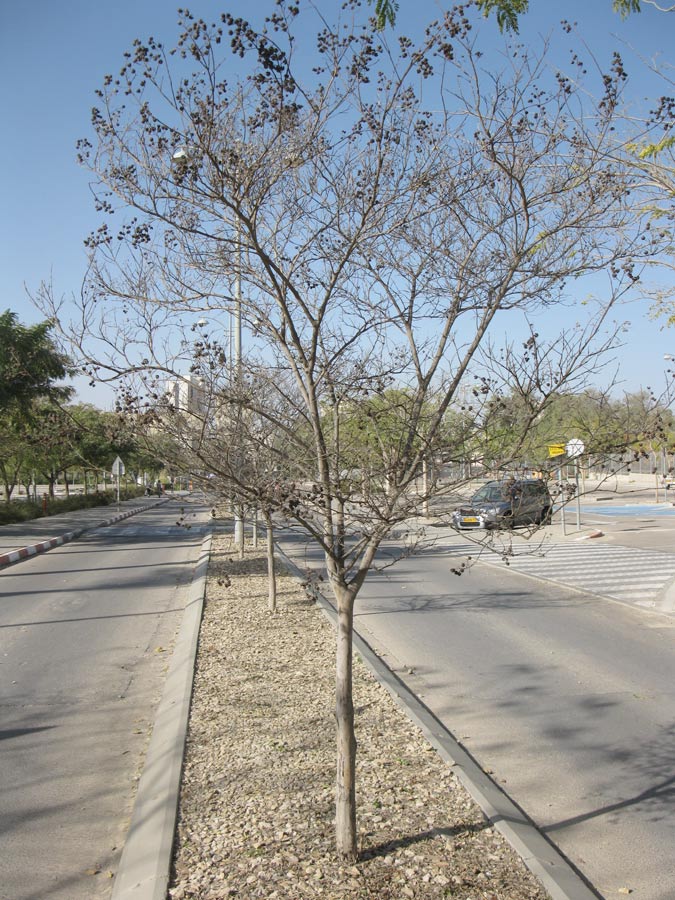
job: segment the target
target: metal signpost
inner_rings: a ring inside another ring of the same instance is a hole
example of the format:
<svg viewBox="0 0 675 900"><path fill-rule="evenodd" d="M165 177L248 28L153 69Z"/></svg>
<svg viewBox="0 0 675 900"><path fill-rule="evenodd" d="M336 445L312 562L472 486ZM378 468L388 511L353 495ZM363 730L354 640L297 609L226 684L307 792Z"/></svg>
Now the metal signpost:
<svg viewBox="0 0 675 900"><path fill-rule="evenodd" d="M579 490L579 459L585 450L585 444L579 439L571 439L565 444L554 444L548 446L548 453L550 458L553 458L566 455L568 461L575 460L575 485L577 516L577 530L581 529L580 493ZM566 535L565 514L565 487L563 483L562 464L558 467L558 477L560 485L560 510L562 534Z"/></svg>
<svg viewBox="0 0 675 900"><path fill-rule="evenodd" d="M560 513L562 534L566 535L565 518L565 510L563 490L562 469L562 465L560 465L558 469L558 479L560 486ZM553 458L565 455L566 450L564 444L554 444L548 446L548 450L549 458Z"/></svg>
<svg viewBox="0 0 675 900"><path fill-rule="evenodd" d="M568 459L575 459L575 475L577 518L577 530L581 530L580 496L579 487L579 458L583 453L585 449L584 443L579 439L571 439L566 445L566 450Z"/></svg>
<svg viewBox="0 0 675 900"><path fill-rule="evenodd" d="M118 455L112 465L112 475L116 478L117 490L117 505L119 508L120 500L120 476L125 474L125 466L121 458Z"/></svg>

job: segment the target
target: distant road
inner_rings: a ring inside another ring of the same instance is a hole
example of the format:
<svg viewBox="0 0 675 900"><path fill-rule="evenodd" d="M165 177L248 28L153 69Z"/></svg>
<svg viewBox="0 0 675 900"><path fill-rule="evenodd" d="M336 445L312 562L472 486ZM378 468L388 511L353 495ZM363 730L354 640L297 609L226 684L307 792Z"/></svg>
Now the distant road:
<svg viewBox="0 0 675 900"><path fill-rule="evenodd" d="M110 897L112 881L132 811L135 786L163 684L175 633L181 621L186 593L202 539L207 508L183 501L194 513L190 531L177 526L177 502L155 507L115 526L97 529L76 541L1 571L0 575L0 900L92 900Z"/></svg>

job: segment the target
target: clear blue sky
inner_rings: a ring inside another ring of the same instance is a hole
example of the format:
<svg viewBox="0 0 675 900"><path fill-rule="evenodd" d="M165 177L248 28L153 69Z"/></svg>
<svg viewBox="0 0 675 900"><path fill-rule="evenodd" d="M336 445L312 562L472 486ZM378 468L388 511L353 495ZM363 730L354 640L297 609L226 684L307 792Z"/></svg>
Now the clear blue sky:
<svg viewBox="0 0 675 900"><path fill-rule="evenodd" d="M78 293L84 269L83 237L100 221L93 207L87 175L75 161L75 141L89 132L89 112L95 101L94 92L107 72L116 73L133 38L153 35L172 45L176 34L176 5L170 0L117 0L112 4L93 0L26 0L0 0L0 68L4 132L0 147L1 196L0 249L1 310L12 308L26 324L42 318L26 297L24 284L34 291L42 280L52 279L57 294ZM675 62L675 13L660 13L649 6L623 23L611 10L611 0L531 0L532 11L521 21L521 37L526 42L550 31L562 17L579 24L580 32L599 59L606 60L614 47L622 50L635 77L630 88L637 103L656 94L654 84L644 75L628 46L645 56ZM662 330L659 324L648 320L646 303L633 303L620 314L632 323L621 358L621 373L626 390L649 384L655 388L663 384L663 353L675 353L675 329ZM194 1L185 4L195 14L212 21L225 10L257 18L273 5L271 0ZM449 5L435 0L401 0L397 30L404 31L424 25ZM341 4L340 0L316 0L316 5L329 19ZM81 399L107 406L107 394L82 390ZM494 19L484 26L499 37Z"/></svg>

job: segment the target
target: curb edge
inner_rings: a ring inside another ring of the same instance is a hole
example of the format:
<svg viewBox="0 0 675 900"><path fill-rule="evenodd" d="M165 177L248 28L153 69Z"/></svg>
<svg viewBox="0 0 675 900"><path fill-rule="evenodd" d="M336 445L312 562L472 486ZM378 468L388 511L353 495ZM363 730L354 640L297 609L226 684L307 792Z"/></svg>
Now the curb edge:
<svg viewBox="0 0 675 900"><path fill-rule="evenodd" d="M131 822L115 877L111 900L165 900L170 879L184 755L194 678L194 672L203 608L212 538L211 531L202 542L164 688L155 718L152 734L145 758L134 804Z"/></svg>
<svg viewBox="0 0 675 900"><path fill-rule="evenodd" d="M64 534L59 536L0 555L0 570L15 563L39 554L47 552L55 547L76 539L86 532L115 524L120 521L161 504L156 502L155 504L134 508L118 514L109 519Z"/></svg>

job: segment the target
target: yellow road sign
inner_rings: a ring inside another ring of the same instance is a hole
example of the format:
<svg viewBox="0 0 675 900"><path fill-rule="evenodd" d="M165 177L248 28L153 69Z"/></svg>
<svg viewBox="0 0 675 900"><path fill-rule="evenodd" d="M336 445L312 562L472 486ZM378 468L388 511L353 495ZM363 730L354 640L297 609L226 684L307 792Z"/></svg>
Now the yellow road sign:
<svg viewBox="0 0 675 900"><path fill-rule="evenodd" d="M565 444L557 444L553 445L548 445L548 453L549 457L554 457L566 454L566 448Z"/></svg>

